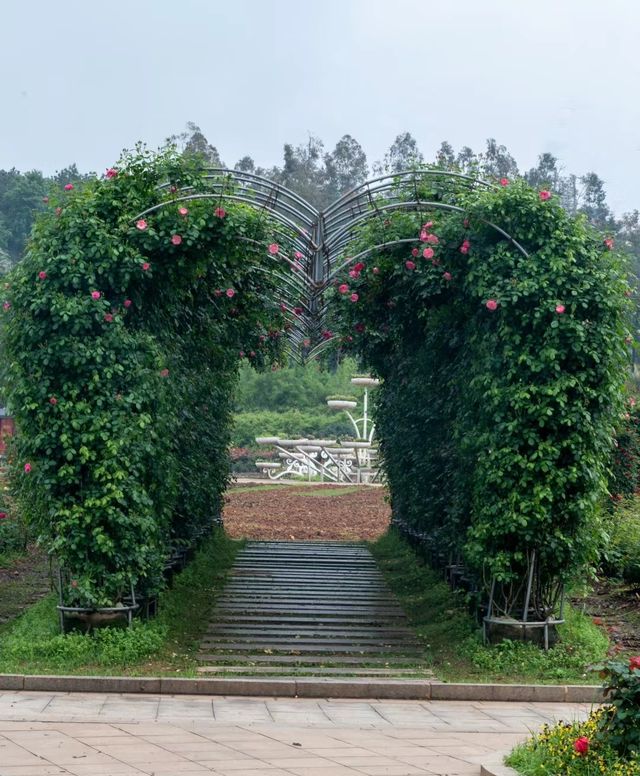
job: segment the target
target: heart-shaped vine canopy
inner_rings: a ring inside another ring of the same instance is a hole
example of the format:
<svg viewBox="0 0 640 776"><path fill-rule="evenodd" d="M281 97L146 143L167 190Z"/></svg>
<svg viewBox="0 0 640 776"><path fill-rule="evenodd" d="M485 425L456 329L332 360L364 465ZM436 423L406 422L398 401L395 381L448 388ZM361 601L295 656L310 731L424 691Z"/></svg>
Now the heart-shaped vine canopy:
<svg viewBox="0 0 640 776"><path fill-rule="evenodd" d="M27 256L7 279L3 326L9 403L19 429L12 464L20 505L66 573L65 600L87 606L113 605L133 586L144 593L157 591L169 549L192 544L218 516L229 471L227 451L235 382L241 357L261 368L288 356L308 359L332 344L356 353L383 381L378 394L378 423L396 521L435 543L441 552L463 552L472 564L504 578L517 573L531 548L541 552L545 573L557 577L593 550L593 514L602 489L625 363L624 274L618 256L581 221L569 217L554 200L518 183L501 187L427 168L369 181L320 214L291 191L256 176L232 171L206 171L170 152L157 156L141 151L128 155L102 179L60 193L36 227Z"/></svg>

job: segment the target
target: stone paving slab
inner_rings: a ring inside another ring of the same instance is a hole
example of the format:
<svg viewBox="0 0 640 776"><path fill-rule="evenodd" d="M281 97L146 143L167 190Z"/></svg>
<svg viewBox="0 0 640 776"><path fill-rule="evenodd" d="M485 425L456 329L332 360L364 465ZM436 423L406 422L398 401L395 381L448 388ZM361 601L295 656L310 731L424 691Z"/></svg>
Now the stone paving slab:
<svg viewBox="0 0 640 776"><path fill-rule="evenodd" d="M0 776L203 776L445 776L479 776L481 765L499 766L504 753L546 722L583 718L591 708L585 704L559 703L515 703L480 701L427 701L225 697L8 691L0 693Z"/></svg>

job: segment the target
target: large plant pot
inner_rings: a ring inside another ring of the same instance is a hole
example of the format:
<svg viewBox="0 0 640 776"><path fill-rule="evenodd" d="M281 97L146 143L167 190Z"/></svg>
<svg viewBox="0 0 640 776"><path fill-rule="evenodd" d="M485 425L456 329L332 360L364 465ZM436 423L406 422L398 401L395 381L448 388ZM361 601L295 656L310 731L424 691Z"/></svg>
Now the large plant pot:
<svg viewBox="0 0 640 776"><path fill-rule="evenodd" d="M380 381L378 379L370 377L355 377L351 379L351 384L362 387L369 388L377 387Z"/></svg>

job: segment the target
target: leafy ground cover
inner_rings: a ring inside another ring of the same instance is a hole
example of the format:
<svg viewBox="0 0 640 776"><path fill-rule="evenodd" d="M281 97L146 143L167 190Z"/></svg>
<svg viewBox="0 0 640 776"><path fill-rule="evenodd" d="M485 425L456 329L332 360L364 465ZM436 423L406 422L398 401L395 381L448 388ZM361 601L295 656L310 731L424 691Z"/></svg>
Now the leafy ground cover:
<svg viewBox="0 0 640 776"><path fill-rule="evenodd" d="M23 615L0 628L0 673L61 673L131 675L194 675L196 666L193 657L217 596L223 587L229 569L242 543L229 539L223 531L217 530L201 547L188 567L174 578L172 586L160 595L159 614L155 619L135 622L132 628L104 628L91 635L76 633L60 635L54 596L50 594L26 610Z"/></svg>
<svg viewBox="0 0 640 776"><path fill-rule="evenodd" d="M591 618L573 609L567 610L567 623L560 627L560 642L546 653L533 645L507 641L489 648L482 643L476 622L467 610L464 593L452 591L437 573L425 565L399 535L391 531L370 546L391 588L397 595L417 633L426 643L432 668L439 678L451 681L554 683L598 683L598 677L589 670L589 666L605 657L609 644L606 633L592 622Z"/></svg>

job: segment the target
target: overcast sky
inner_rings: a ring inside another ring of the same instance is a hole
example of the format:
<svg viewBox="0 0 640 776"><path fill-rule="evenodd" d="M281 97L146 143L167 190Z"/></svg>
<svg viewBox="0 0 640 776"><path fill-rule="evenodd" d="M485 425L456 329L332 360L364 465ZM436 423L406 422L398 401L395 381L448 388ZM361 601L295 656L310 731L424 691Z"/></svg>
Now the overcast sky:
<svg viewBox="0 0 640 776"><path fill-rule="evenodd" d="M479 150L489 136L508 146L523 170L534 164L539 152L549 151L560 157L567 173L594 170L605 179L610 203L617 212L640 207L639 59L640 3L634 0L265 0L18 0L0 0L0 168L37 169L50 173L75 161L81 170L103 170L117 159L121 150L141 139L154 147L193 120L230 166L247 153L263 166L281 162L283 142L303 143L310 133L319 136L329 149L347 132L363 145L370 162L380 158L398 133L411 130L426 158L431 160L442 139Z"/></svg>

